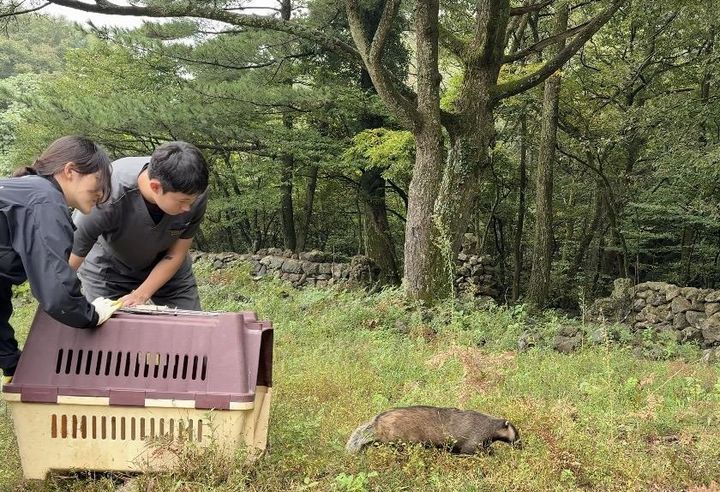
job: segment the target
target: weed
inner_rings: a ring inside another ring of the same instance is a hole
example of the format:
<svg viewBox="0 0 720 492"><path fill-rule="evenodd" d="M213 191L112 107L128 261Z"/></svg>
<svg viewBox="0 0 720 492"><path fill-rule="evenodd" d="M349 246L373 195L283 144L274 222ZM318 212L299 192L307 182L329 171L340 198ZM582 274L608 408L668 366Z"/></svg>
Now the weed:
<svg viewBox="0 0 720 492"><path fill-rule="evenodd" d="M361 492L369 490L370 479L378 476L378 472L360 472L356 474L357 475L341 473L335 477L333 490L348 492Z"/></svg>

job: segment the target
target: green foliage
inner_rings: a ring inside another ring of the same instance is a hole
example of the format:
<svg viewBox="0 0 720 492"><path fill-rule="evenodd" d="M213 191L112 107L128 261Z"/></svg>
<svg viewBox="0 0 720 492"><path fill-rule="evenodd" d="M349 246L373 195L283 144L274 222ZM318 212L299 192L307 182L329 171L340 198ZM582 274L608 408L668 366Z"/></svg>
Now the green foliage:
<svg viewBox="0 0 720 492"><path fill-rule="evenodd" d="M360 472L356 475L341 473L336 476L333 490L348 492L361 492L369 490L370 480L371 479L378 476L378 472L372 471L374 472Z"/></svg>
<svg viewBox="0 0 720 492"><path fill-rule="evenodd" d="M0 46L0 167L6 175L13 166L29 164L52 139L64 133L84 133L100 141L114 156L145 155L166 139L186 139L202 147L212 165L212 202L199 247L242 251L284 244L279 205L285 184L291 184L296 227L307 233L306 249L319 248L346 254L367 253L372 221L364 207L363 177L382 169L390 238L402 238L414 150L411 134L400 129L371 88L370 78L359 64L289 34L249 28L209 35L203 22L187 18L143 26L133 31L107 29L88 34L65 22L27 15L12 23ZM717 129L720 113L717 95L717 15L704 0L687 0L681 10L670 0L644 1L626 6L558 73L562 78L553 206L553 305L577 311L579 301L604 294L613 278L628 275L638 280L665 280L687 285L714 287L720 282L718 189L720 146ZM491 153L494 160L475 186L480 198L471 205L468 231L496 263L501 290L508 294L514 268L520 271L522 287L529 265L534 213L534 165L537 160L542 91L541 85L495 107L496 135ZM467 1L444 2L440 13L442 110L453 114L467 69L454 54L451 39L461 44L473 38L474 3ZM383 56L391 76L412 85L416 76L413 62L412 4L402 4ZM342 5L325 0L313 0L292 11L293 22L352 43ZM552 31L552 9L547 9L523 31L514 32L508 49L529 47ZM546 48L500 68L499 83L511 83L536 71L550 54ZM602 7L603 2L571 10L570 26L579 26ZM361 17L370 25L379 18L381 1L361 1ZM513 257L522 195L524 227L517 246L524 257L517 266ZM522 194L519 188L520 140L525 142L526 184ZM316 189L309 224L304 223L312 184ZM521 139L521 120L528 126Z"/></svg>
<svg viewBox="0 0 720 492"><path fill-rule="evenodd" d="M458 72L450 76L441 98L440 105L443 110L448 111L452 111L456 100L459 95L463 81L464 76L464 72Z"/></svg>
<svg viewBox="0 0 720 492"><path fill-rule="evenodd" d="M85 45L89 38L85 33L72 27L67 21L39 15L26 15L15 18L7 24L0 39L0 79L4 79L21 74L33 74L54 73L62 70L64 63L63 57L67 51Z"/></svg>
<svg viewBox="0 0 720 492"><path fill-rule="evenodd" d="M19 129L23 126L29 110L26 102L28 97L38 96L40 81L39 77L29 74L20 74L0 80L0 128L0 175L5 176L11 174L13 168L22 163L27 165L33 162L24 155L19 155L15 146L15 137Z"/></svg>
<svg viewBox="0 0 720 492"><path fill-rule="evenodd" d="M409 183L412 171L412 165L414 158L414 139L410 131L391 130L384 128L363 130L352 138L352 146L347 148L342 155L343 161L349 165L356 165L366 169L375 168L383 168L383 176L400 182Z"/></svg>
<svg viewBox="0 0 720 492"><path fill-rule="evenodd" d="M89 37L65 21L36 15L28 15L14 19L8 23L3 34L0 38L0 175L7 176L15 166L31 164L34 158L16 147L16 136L24 126L31 111L32 101L42 97L42 81L51 78L62 70L65 63L64 58L69 51L88 44Z"/></svg>
<svg viewBox="0 0 720 492"><path fill-rule="evenodd" d="M91 39L85 48L68 51L63 72L37 81L38 89L24 99L26 109L17 125L9 129L13 146L8 156L8 167L29 163L57 134L82 133L102 143L115 156L148 155L157 144L170 139L188 140L204 149L213 168L211 201L201 246L206 249L229 249L240 251L277 245L283 234L277 216L280 194L282 155L292 155L297 203L304 203L305 176L313 165L334 173L352 173L339 157L348 138L348 121L355 112L376 108L377 102L349 86L317 87L288 58L286 37L266 32L250 32L217 37L195 36L196 43L188 44L167 41L192 34L193 22L159 26L146 25L134 33L106 33L110 40ZM312 222L308 228L319 232L308 234L308 247L337 248L351 254L357 249L352 218L346 218L343 210L328 206L324 203L353 205L352 196L332 182L321 182L317 187L314 217L339 224L337 230Z"/></svg>

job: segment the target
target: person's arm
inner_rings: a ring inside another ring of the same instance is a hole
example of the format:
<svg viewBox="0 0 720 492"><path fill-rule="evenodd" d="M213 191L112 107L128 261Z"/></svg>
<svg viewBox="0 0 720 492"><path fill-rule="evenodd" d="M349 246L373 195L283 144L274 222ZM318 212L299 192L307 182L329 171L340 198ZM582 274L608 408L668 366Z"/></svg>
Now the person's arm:
<svg viewBox="0 0 720 492"><path fill-rule="evenodd" d="M70 267L76 272L81 265L85 258L79 256L74 253L70 253L69 263Z"/></svg>
<svg viewBox="0 0 720 492"><path fill-rule="evenodd" d="M18 252L27 275L31 290L42 309L59 322L77 328L87 328L97 326L99 318L95 309L80 292L80 283L75 273L67 263L73 241L73 232L66 209L54 203L44 203L29 207L18 208L7 217L11 223L13 249Z"/></svg>
<svg viewBox="0 0 720 492"><path fill-rule="evenodd" d="M164 285L175 275L184 262L192 243L192 238L186 239L178 239L168 250L165 255L155 266L151 271L146 280L131 293L120 298L124 306L131 306L140 304L144 304Z"/></svg>
<svg viewBox="0 0 720 492"><path fill-rule="evenodd" d="M98 207L94 207L89 214L83 214L77 211L73 214L73 220L76 228L74 233L72 251L69 260L70 265L75 271L79 268L87 255L95 244L100 235L114 231L120 222L116 216L116 210L112 203L107 203Z"/></svg>

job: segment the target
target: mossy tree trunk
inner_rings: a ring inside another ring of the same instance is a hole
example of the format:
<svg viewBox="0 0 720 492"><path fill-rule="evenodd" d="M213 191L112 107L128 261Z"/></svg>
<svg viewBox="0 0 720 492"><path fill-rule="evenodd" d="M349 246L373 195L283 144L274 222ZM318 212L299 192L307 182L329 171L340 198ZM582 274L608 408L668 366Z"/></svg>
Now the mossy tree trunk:
<svg viewBox="0 0 720 492"><path fill-rule="evenodd" d="M544 307L547 301L550 284L553 250L553 170L556 152L558 116L561 82L560 74L554 74L545 81L539 152L536 171L536 206L532 266L527 295L527 299L530 304L540 308ZM556 17L555 35L567 31L568 15L568 6L564 5L559 7ZM558 45L558 52L563 48L564 42L560 41Z"/></svg>

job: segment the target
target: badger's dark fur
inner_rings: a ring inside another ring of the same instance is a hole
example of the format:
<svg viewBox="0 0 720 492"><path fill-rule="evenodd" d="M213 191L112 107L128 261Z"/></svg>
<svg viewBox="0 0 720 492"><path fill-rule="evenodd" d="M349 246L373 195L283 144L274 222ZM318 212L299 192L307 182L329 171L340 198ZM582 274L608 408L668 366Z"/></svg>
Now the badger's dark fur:
<svg viewBox="0 0 720 492"><path fill-rule="evenodd" d="M414 443L445 448L453 452L463 454L473 454L480 449L486 449L495 441L502 441L516 446L520 444L520 436L518 431L509 421L473 411L465 411L454 408L444 408L425 406L415 406L393 409L379 414L371 420L360 425L351 435L346 445L346 450L351 453L360 452L368 445L374 442L388 443L393 442Z"/></svg>

